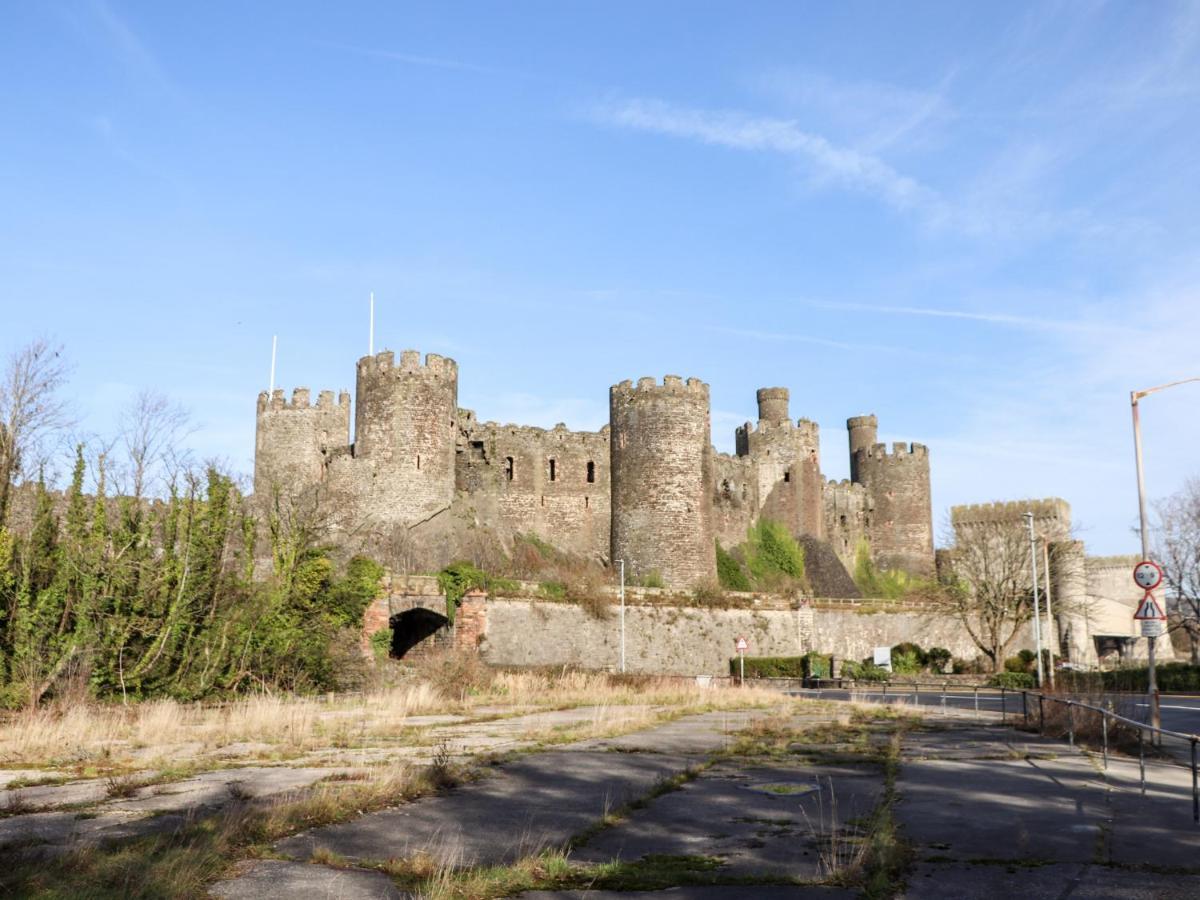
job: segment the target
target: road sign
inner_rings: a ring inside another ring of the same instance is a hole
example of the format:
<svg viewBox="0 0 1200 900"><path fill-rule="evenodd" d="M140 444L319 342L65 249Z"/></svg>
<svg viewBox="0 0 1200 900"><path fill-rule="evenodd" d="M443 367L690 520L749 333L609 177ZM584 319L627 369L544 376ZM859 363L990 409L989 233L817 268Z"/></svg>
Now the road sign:
<svg viewBox="0 0 1200 900"><path fill-rule="evenodd" d="M749 647L747 639L742 636L737 636L735 643L735 647L738 652L741 653L745 652Z"/></svg>
<svg viewBox="0 0 1200 900"><path fill-rule="evenodd" d="M1165 621L1166 617L1163 611L1151 593L1148 590L1134 614L1134 619L1141 621L1153 620L1156 621Z"/></svg>
<svg viewBox="0 0 1200 900"><path fill-rule="evenodd" d="M1137 564L1134 569L1133 574L1134 581L1142 588L1147 591L1153 590L1161 584L1163 577L1161 568L1154 562L1146 560Z"/></svg>
<svg viewBox="0 0 1200 900"><path fill-rule="evenodd" d="M1166 624L1163 620L1147 619L1140 622L1142 637L1159 637L1166 633Z"/></svg>

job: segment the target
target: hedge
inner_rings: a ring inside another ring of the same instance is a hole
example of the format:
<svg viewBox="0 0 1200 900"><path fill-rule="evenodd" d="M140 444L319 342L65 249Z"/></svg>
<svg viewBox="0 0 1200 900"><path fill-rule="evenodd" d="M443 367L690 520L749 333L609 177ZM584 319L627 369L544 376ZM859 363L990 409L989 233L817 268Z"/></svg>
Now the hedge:
<svg viewBox="0 0 1200 900"><path fill-rule="evenodd" d="M1007 671L992 675L987 682L987 686L1012 689L1033 689L1037 683L1035 677L1032 673Z"/></svg>
<svg viewBox="0 0 1200 900"><path fill-rule="evenodd" d="M805 657L745 657L745 678L803 678L805 673ZM739 677L739 657L732 657L730 661L730 671L732 676Z"/></svg>
<svg viewBox="0 0 1200 900"><path fill-rule="evenodd" d="M1179 662L1170 662L1156 666L1156 679L1159 690L1181 692L1200 691L1200 666ZM1123 691L1146 691L1148 687L1148 669L1144 667L1130 667L1101 672L1102 685L1106 690Z"/></svg>

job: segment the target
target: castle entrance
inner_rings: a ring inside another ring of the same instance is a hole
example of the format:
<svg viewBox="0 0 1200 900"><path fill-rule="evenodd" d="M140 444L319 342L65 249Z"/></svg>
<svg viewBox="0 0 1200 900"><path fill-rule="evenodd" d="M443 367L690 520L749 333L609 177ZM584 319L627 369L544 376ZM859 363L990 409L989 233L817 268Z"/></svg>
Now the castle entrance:
<svg viewBox="0 0 1200 900"><path fill-rule="evenodd" d="M434 636L449 626L449 619L445 616L424 607L414 607L405 611L392 615L389 620L392 635L390 657L397 659L402 658L421 643L433 638L432 644L438 642Z"/></svg>

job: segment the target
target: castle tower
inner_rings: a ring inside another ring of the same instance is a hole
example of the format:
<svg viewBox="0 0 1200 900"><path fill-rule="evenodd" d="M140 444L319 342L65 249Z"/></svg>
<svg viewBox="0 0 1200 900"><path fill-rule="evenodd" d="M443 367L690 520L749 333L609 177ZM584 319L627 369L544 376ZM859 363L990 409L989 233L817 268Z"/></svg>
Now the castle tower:
<svg viewBox="0 0 1200 900"><path fill-rule="evenodd" d="M335 403L333 391L321 391L315 405L310 404L310 390L297 387L290 402L286 401L283 389L269 395L265 390L257 397L254 487L255 496L267 498L277 491L293 497L322 479L329 454L336 448L346 446L349 440L350 398L348 393L342 392Z"/></svg>
<svg viewBox="0 0 1200 900"><path fill-rule="evenodd" d="M363 517L377 523L411 524L449 506L454 495L457 400L457 365L454 360L428 353L423 365L418 351L402 351L398 367L390 350L358 360L357 372L354 457L356 467L366 467L358 477L357 491Z"/></svg>
<svg viewBox="0 0 1200 900"><path fill-rule="evenodd" d="M774 425L779 425L789 420L789 392L787 388L777 387L766 387L757 390L756 395L760 422L764 421Z"/></svg>
<svg viewBox="0 0 1200 900"><path fill-rule="evenodd" d="M851 481L856 482L860 481L856 468L855 457L857 452L861 449L869 449L877 443L877 417L873 414L869 414L850 418L846 421L849 435L849 446Z"/></svg>
<svg viewBox="0 0 1200 900"><path fill-rule="evenodd" d="M712 472L709 386L697 379L667 375L659 386L653 378L641 378L635 387L629 380L610 388L612 516L611 542L612 560L625 560L626 570L636 578L659 572L666 586L687 587L716 580L715 548L712 518Z"/></svg>
<svg viewBox="0 0 1200 900"><path fill-rule="evenodd" d="M867 497L867 511L865 515L865 531L876 563L884 569L899 568L914 574L928 576L934 573L934 560L930 472L927 448L922 444L897 442L889 453L886 445L878 443L868 447L857 447L851 458L854 481L863 484ZM856 437L853 428L851 434L852 446ZM870 425L875 427L872 415Z"/></svg>

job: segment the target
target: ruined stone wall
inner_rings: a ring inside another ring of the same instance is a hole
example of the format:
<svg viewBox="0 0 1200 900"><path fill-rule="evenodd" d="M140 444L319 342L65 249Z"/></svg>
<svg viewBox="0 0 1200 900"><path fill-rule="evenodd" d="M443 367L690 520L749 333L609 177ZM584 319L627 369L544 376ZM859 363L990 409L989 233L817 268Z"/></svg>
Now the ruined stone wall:
<svg viewBox="0 0 1200 900"><path fill-rule="evenodd" d="M796 656L812 650L833 654L840 660L869 657L875 646L892 646L906 640L925 646L944 646L955 655L973 659L977 652L959 628L923 612L865 612L848 603L839 608L708 609L661 606L628 606L626 610L626 658L628 671L679 675L728 675L735 640L740 634L749 640L751 656ZM598 618L576 604L489 598L486 609L487 627L480 649L485 661L495 665L518 666L567 665L598 669L616 669L619 664L620 628L616 613Z"/></svg>
<svg viewBox="0 0 1200 900"><path fill-rule="evenodd" d="M828 542L849 572L853 575L858 544L866 537L866 523L869 511L867 494L865 488L848 480L837 481L829 480L824 487L823 498L825 531Z"/></svg>
<svg viewBox="0 0 1200 900"><path fill-rule="evenodd" d="M1071 524L1071 511L1069 503L1060 498L1047 498L963 505L951 507L951 523L956 532L962 529L969 529L972 525L1009 524L1020 526L1024 524L1024 517L1027 512L1033 512L1034 518L1035 534L1053 542L1070 540Z"/></svg>
<svg viewBox="0 0 1200 900"><path fill-rule="evenodd" d="M360 359L358 365L353 462L338 465L336 488L352 505L360 524L413 524L449 507L454 495L457 428L457 363L430 353L422 366L419 352L404 351L397 366L391 351Z"/></svg>
<svg viewBox="0 0 1200 900"><path fill-rule="evenodd" d="M635 387L629 380L610 388L612 508L612 559L625 559L628 571L637 579L657 571L668 586L686 586L715 581L716 571L712 508L713 469L708 385L694 378L684 381L677 376L666 376L661 386L652 378L641 378Z"/></svg>
<svg viewBox="0 0 1200 900"><path fill-rule="evenodd" d="M557 548L593 559L607 560L610 548L611 494L609 431L607 427L598 432L571 432L562 423L551 429L476 422L472 413L461 410L456 469L456 487L467 494L480 519L507 535L534 533Z"/></svg>
<svg viewBox="0 0 1200 900"><path fill-rule="evenodd" d="M883 443L855 450L852 467L866 490L870 501L864 524L875 562L883 568L899 568L914 574L931 576L934 571L932 508L928 451L924 445L896 442L890 453Z"/></svg>
<svg viewBox="0 0 1200 900"><path fill-rule="evenodd" d="M716 538L724 548L728 549L739 545L746 539L747 531L758 516L758 490L757 473L751 457L714 453L713 529Z"/></svg>
<svg viewBox="0 0 1200 900"><path fill-rule="evenodd" d="M342 392L335 403L333 391L321 391L315 404L310 403L310 391L306 388L296 388L290 401L285 401L284 390L275 390L271 396L265 391L258 395L256 418L254 489L259 496L269 496L275 488L291 494L316 484L323 479L328 458L335 449L346 446L349 440L350 402L349 393Z"/></svg>

